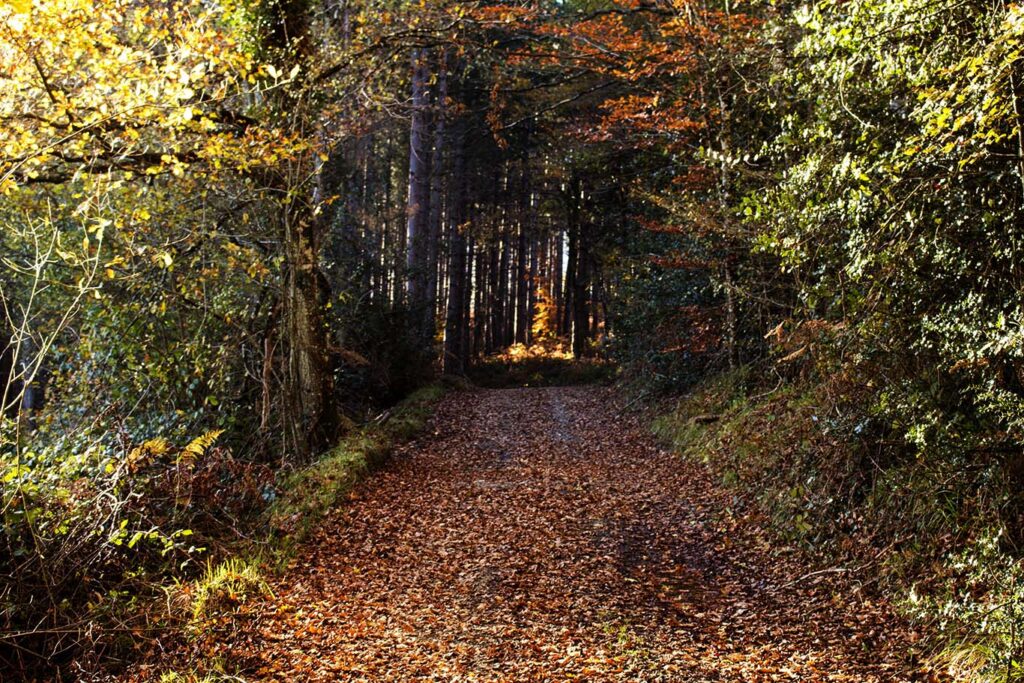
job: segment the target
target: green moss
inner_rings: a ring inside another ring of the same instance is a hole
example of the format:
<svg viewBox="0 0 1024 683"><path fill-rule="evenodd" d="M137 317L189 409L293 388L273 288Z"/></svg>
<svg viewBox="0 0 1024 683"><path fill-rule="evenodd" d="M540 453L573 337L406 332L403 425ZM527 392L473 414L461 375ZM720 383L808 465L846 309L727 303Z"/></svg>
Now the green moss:
<svg viewBox="0 0 1024 683"><path fill-rule="evenodd" d="M414 438L423 431L433 412L434 406L447 390L440 384L430 384L415 391L376 421L349 434L319 460L292 474L280 485L278 497L266 513L275 537L272 544L279 565L285 563L294 550L349 493L355 485L383 463L396 445Z"/></svg>

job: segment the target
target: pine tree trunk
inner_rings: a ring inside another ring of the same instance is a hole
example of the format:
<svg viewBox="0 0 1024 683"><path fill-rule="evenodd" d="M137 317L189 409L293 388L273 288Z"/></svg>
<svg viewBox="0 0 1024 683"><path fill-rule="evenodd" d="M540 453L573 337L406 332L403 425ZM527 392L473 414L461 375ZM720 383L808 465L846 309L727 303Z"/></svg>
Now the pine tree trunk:
<svg viewBox="0 0 1024 683"><path fill-rule="evenodd" d="M434 108L436 113L430 168L430 190L428 228L426 236L424 274L425 285L422 327L422 333L428 345L434 339L436 331L436 313L438 309L439 245L441 237L442 211L442 195L444 178L443 165L446 144L447 64L447 55L442 53L438 74L438 82Z"/></svg>
<svg viewBox="0 0 1024 683"><path fill-rule="evenodd" d="M528 279L529 256L527 234L530 227L529 215L530 209L530 190L528 170L524 162L522 194L520 200L519 230L517 250L516 287L516 316L515 341L524 345L528 342L530 321L529 311L530 285Z"/></svg>
<svg viewBox="0 0 1024 683"><path fill-rule="evenodd" d="M427 279L430 211L430 169L427 55L426 50L418 49L412 52L412 110L410 128L409 173L407 212L406 290L412 331L418 345L426 346L427 340L424 322L428 305Z"/></svg>
<svg viewBox="0 0 1024 683"><path fill-rule="evenodd" d="M581 195L579 177L572 180L569 225L575 236L575 255L574 262L575 270L572 281L572 300L571 304L572 318L572 347L574 356L581 357L587 353L590 330L588 297L589 281L589 251L586 232L580 220L580 207Z"/></svg>
<svg viewBox="0 0 1024 683"><path fill-rule="evenodd" d="M574 177L570 183L566 203L567 219L568 247L567 262L564 285L562 320L562 333L566 335L572 335L577 288L576 284L579 259L579 198L577 190L578 180Z"/></svg>
<svg viewBox="0 0 1024 683"><path fill-rule="evenodd" d="M565 300L564 293L567 289L563 284L565 273L563 262L565 258L565 231L557 231L554 237L553 259L551 265L551 294L554 305L553 317L555 334L560 337L568 333L564 324L564 316Z"/></svg>
<svg viewBox="0 0 1024 683"><path fill-rule="evenodd" d="M485 250L478 244L476 250L476 261L474 281L475 297L473 312L473 346L472 353L473 357L477 357L486 352L487 339L486 330L486 325L488 317L486 292L489 278L487 271L485 259Z"/></svg>
<svg viewBox="0 0 1024 683"><path fill-rule="evenodd" d="M488 342L484 352L488 354L498 349L501 344L501 332L503 326L500 308L500 264L499 245L491 245L488 250L489 254L487 267L488 275L488 332L487 336Z"/></svg>
<svg viewBox="0 0 1024 683"><path fill-rule="evenodd" d="M510 289L510 260L511 243L508 224L502 232L499 272L499 286L498 297L499 305L497 349L507 348L512 342L509 323L514 311L511 304Z"/></svg>
<svg viewBox="0 0 1024 683"><path fill-rule="evenodd" d="M465 372L464 360L466 356L465 346L466 324L464 317L465 290L467 285L466 262L466 241L464 231L466 201L465 136L465 121L458 121L454 132L451 175L449 188L451 193L448 219L449 251L449 281L445 327L443 371L448 374L461 374Z"/></svg>

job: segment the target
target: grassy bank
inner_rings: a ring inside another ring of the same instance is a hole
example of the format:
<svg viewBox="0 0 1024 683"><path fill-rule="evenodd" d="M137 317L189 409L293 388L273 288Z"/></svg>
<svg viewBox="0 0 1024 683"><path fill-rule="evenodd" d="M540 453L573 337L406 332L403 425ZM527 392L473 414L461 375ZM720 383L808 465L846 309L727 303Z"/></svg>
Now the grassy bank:
<svg viewBox="0 0 1024 683"><path fill-rule="evenodd" d="M732 487L747 504L759 507L781 539L805 549L821 563L894 598L901 612L928 628L932 656L956 678L967 681L1014 681L1024 679L1024 573L1005 505L1017 494L1006 474L1006 458L991 455L922 450L867 434L862 422L845 420L826 383L787 381L765 386L763 369L743 368L708 380L655 422L654 432L686 457L703 463L727 486Z"/></svg>
<svg viewBox="0 0 1024 683"><path fill-rule="evenodd" d="M273 533L270 543L271 555L280 560L286 560L320 522L356 484L384 462L395 446L414 438L422 432L433 412L434 405L446 391L441 384L431 384L416 391L370 424L353 431L315 463L290 475L282 482L279 494L268 510L266 516Z"/></svg>

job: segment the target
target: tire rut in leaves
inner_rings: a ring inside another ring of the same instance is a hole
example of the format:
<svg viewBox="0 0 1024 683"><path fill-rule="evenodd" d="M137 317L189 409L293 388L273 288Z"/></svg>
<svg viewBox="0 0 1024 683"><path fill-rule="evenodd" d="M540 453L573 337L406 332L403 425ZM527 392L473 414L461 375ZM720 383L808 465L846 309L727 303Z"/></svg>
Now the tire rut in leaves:
<svg viewBox="0 0 1024 683"><path fill-rule="evenodd" d="M606 388L577 387L480 391L451 395L439 407L431 434L404 449L382 472L357 490L274 587L275 599L251 607L232 638L208 643L208 654L239 666L248 680L361 681L917 681L909 669L905 629L880 606L861 598L849 603L826 579L780 588L807 570L786 553L772 549L754 523L723 514L729 498L710 484L701 471L656 448L638 422L615 415L615 394Z"/></svg>

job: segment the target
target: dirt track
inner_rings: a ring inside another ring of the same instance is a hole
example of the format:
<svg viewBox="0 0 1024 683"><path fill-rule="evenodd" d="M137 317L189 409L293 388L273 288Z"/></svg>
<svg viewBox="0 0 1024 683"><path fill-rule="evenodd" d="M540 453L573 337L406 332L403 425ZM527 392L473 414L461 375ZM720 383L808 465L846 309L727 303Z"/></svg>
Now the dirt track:
<svg viewBox="0 0 1024 683"><path fill-rule="evenodd" d="M752 521L734 518L725 509L732 501L696 468L657 448L639 424L617 415L615 394L602 387L478 391L451 395L440 406L431 433L403 450L329 521L291 570L274 585L275 599L254 606L239 636L214 644L215 654L250 680L317 681L909 681L903 631L883 608L842 591L823 575L785 585L810 570L771 546Z"/></svg>

